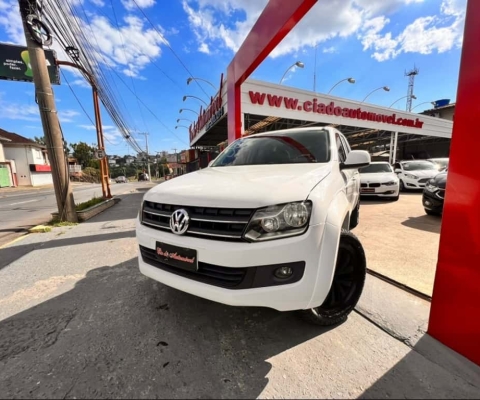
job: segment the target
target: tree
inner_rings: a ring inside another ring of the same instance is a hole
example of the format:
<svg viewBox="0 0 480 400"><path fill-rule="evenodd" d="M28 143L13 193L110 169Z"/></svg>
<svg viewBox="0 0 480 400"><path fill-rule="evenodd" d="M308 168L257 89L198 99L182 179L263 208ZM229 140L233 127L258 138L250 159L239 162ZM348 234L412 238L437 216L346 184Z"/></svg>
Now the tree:
<svg viewBox="0 0 480 400"><path fill-rule="evenodd" d="M75 143L71 144L73 157L77 159L77 160L82 166L84 168L91 166L90 162L94 159L94 155L95 149L87 144L83 142L78 142L80 143Z"/></svg>

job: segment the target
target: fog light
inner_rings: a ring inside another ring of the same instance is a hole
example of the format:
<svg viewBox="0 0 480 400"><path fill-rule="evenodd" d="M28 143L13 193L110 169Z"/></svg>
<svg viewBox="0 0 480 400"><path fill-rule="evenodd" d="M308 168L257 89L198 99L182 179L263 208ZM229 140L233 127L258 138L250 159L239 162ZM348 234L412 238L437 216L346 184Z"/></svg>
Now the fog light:
<svg viewBox="0 0 480 400"><path fill-rule="evenodd" d="M427 202L426 200L424 204L427 206L431 206L433 204L431 202L427 200Z"/></svg>
<svg viewBox="0 0 480 400"><path fill-rule="evenodd" d="M289 278L293 273L293 269L289 267L279 267L281 268L277 268L274 272L274 275L278 278L282 279Z"/></svg>

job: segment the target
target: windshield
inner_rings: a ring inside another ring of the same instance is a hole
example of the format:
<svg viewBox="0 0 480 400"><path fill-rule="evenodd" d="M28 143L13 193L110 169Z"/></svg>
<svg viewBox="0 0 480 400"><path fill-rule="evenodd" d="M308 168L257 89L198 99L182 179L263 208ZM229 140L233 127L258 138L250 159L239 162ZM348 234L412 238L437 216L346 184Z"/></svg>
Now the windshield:
<svg viewBox="0 0 480 400"><path fill-rule="evenodd" d="M211 167L252 165L281 164L314 163L324 163L329 161L330 157L329 132L325 130L322 129L313 131L303 131L293 130L272 135L247 137L236 141L217 157Z"/></svg>
<svg viewBox="0 0 480 400"><path fill-rule="evenodd" d="M427 161L409 161L411 162L406 162L402 163L402 166L405 171L427 170L435 170L436 166L431 162Z"/></svg>
<svg viewBox="0 0 480 400"><path fill-rule="evenodd" d="M380 164L371 164L368 166L360 169L359 172L362 173L385 173L392 172L392 169L390 165L386 163L382 163Z"/></svg>
<svg viewBox="0 0 480 400"><path fill-rule="evenodd" d="M433 159L429 161L433 162L436 165L438 169L443 169L447 167L448 165L448 159Z"/></svg>

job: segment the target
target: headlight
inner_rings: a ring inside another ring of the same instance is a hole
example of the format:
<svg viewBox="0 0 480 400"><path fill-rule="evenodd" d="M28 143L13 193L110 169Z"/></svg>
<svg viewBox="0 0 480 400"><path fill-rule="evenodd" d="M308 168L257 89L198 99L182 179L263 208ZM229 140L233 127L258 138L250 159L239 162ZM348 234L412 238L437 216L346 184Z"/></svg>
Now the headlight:
<svg viewBox="0 0 480 400"><path fill-rule="evenodd" d="M407 174L404 175L408 178L413 179L418 179L418 177L412 174L405 173Z"/></svg>
<svg viewBox="0 0 480 400"><path fill-rule="evenodd" d="M425 189L431 192L436 192L438 189L438 187L434 184L432 182L428 182L425 187Z"/></svg>
<svg viewBox="0 0 480 400"><path fill-rule="evenodd" d="M383 183L383 185L388 186L392 186L398 184L398 181L390 181L386 183Z"/></svg>
<svg viewBox="0 0 480 400"><path fill-rule="evenodd" d="M272 206L257 210L248 225L244 237L250 241L263 241L283 238L302 234L307 230L312 208L312 201L304 201Z"/></svg>

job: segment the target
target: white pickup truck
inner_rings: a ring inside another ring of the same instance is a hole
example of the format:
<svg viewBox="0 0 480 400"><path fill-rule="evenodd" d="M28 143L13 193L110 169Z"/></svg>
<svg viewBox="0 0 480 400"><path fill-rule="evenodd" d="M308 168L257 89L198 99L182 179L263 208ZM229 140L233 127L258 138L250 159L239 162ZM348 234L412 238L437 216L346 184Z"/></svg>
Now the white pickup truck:
<svg viewBox="0 0 480 400"><path fill-rule="evenodd" d="M316 324L332 325L345 320L356 304L362 292L366 273L366 261L362 246L350 230L359 223L359 169L370 164L369 152L351 149L345 137L333 127L316 127L276 131L254 135L236 140L219 155L208 168L176 178L153 188L145 194L139 214L136 230L140 249L139 260L140 271L146 276L172 287L210 300L234 306L261 306L283 311L298 310L301 316Z"/></svg>

